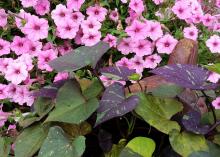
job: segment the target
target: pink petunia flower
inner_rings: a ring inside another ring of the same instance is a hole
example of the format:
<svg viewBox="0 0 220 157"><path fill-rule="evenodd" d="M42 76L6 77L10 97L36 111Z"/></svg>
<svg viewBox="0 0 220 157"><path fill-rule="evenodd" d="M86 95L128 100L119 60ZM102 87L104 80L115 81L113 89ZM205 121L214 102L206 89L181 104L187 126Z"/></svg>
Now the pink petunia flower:
<svg viewBox="0 0 220 157"><path fill-rule="evenodd" d="M209 14L205 14L202 18L202 21L203 25L208 26L206 27L211 26L212 26L216 19L215 18L215 17Z"/></svg>
<svg viewBox="0 0 220 157"><path fill-rule="evenodd" d="M150 21L146 21L147 26L146 35L152 39L154 41L163 36L163 32L161 26L159 22Z"/></svg>
<svg viewBox="0 0 220 157"><path fill-rule="evenodd" d="M34 97L31 95L33 95L32 92L29 91L27 87L28 86L19 86L21 87L17 88L16 93L13 97L13 101L19 104L19 105L23 105L26 104L28 106L32 106L34 102Z"/></svg>
<svg viewBox="0 0 220 157"><path fill-rule="evenodd" d="M172 12L173 10L174 14L176 14L179 19L183 19L183 20L191 17L192 16L190 7L187 5L185 1L177 1L173 7L172 8Z"/></svg>
<svg viewBox="0 0 220 157"><path fill-rule="evenodd" d="M81 27L84 33L91 31L98 31L101 27L102 24L95 18L91 17L89 18L86 20L85 20L81 23Z"/></svg>
<svg viewBox="0 0 220 157"><path fill-rule="evenodd" d="M22 5L23 5L24 8L35 6L37 4L37 0L20 0Z"/></svg>
<svg viewBox="0 0 220 157"><path fill-rule="evenodd" d="M220 79L220 74L213 72L209 75L209 76L207 80L213 83L217 83Z"/></svg>
<svg viewBox="0 0 220 157"><path fill-rule="evenodd" d="M131 0L129 4L129 8L136 12L136 13L140 15L140 13L141 15L144 10L144 5L143 0Z"/></svg>
<svg viewBox="0 0 220 157"><path fill-rule="evenodd" d="M13 60L12 58L0 58L0 70L4 75L8 69L9 64L14 61Z"/></svg>
<svg viewBox="0 0 220 157"><path fill-rule="evenodd" d="M48 64L48 62L55 59L56 57L57 59L57 52L52 49L48 50L42 51L41 52L38 57L38 68L42 70L47 70L45 71L51 72L53 70Z"/></svg>
<svg viewBox="0 0 220 157"><path fill-rule="evenodd" d="M49 0L37 0L37 4L34 6L35 12L39 15L44 15L48 13L49 13L50 9L50 4Z"/></svg>
<svg viewBox="0 0 220 157"><path fill-rule="evenodd" d="M81 45L82 44L82 40L81 40L84 35L84 34L81 28L80 28L75 37L74 40L76 44Z"/></svg>
<svg viewBox="0 0 220 157"><path fill-rule="evenodd" d="M211 36L206 42L206 45L210 50L212 53L220 53L220 37L216 35Z"/></svg>
<svg viewBox="0 0 220 157"><path fill-rule="evenodd" d="M117 37L114 36L110 34L107 34L105 38L102 40L107 43L108 43L110 47L116 47L117 45Z"/></svg>
<svg viewBox="0 0 220 157"><path fill-rule="evenodd" d="M183 33L184 31L184 37L190 39L197 41L198 35L198 29L194 26L190 26L192 27L188 27L184 28Z"/></svg>
<svg viewBox="0 0 220 157"><path fill-rule="evenodd" d="M150 41L146 40L137 40L139 41L135 41L133 45L133 52L136 53L137 56L143 57L143 56L152 54L152 43Z"/></svg>
<svg viewBox="0 0 220 157"><path fill-rule="evenodd" d="M150 56L149 56L145 58L144 65L145 68L149 68L152 69L156 68L158 64L162 61L162 59L159 55L155 54Z"/></svg>
<svg viewBox="0 0 220 157"><path fill-rule="evenodd" d="M67 8L69 9L73 9L75 11L79 11L82 5L85 1L86 0L67 0Z"/></svg>
<svg viewBox="0 0 220 157"><path fill-rule="evenodd" d="M143 23L137 20L134 20L132 24L131 25L126 27L125 31L132 39L136 40L145 39L147 36L147 29L146 24Z"/></svg>
<svg viewBox="0 0 220 157"><path fill-rule="evenodd" d="M131 62L128 58L124 57L122 58L114 64L116 64L116 66L121 66L129 68L131 68L132 63Z"/></svg>
<svg viewBox="0 0 220 157"><path fill-rule="evenodd" d="M68 79L69 75L68 72L61 72L59 73L55 76L54 81L55 82L62 80Z"/></svg>
<svg viewBox="0 0 220 157"><path fill-rule="evenodd" d="M29 71L31 71L33 69L34 65L32 63L33 61L31 55L27 54L23 54L20 56L15 60L13 61L16 62L21 63L25 65L26 66L26 70Z"/></svg>
<svg viewBox="0 0 220 157"><path fill-rule="evenodd" d="M168 34L165 35L156 42L156 45L158 53L160 53L171 54L175 47L178 42L178 40L177 40L172 36Z"/></svg>
<svg viewBox="0 0 220 157"><path fill-rule="evenodd" d="M119 19L119 14L117 8L114 9L116 10L111 11L109 17L109 18L115 22L117 22Z"/></svg>
<svg viewBox="0 0 220 157"><path fill-rule="evenodd" d="M63 39L74 39L76 35L76 33L77 33L79 29L79 25L76 23L72 23L72 22L68 20L66 21L65 21L61 24L58 25L57 29L59 37Z"/></svg>
<svg viewBox="0 0 220 157"><path fill-rule="evenodd" d="M0 9L0 27L5 27L7 24L7 15L4 9Z"/></svg>
<svg viewBox="0 0 220 157"><path fill-rule="evenodd" d="M27 68L25 64L21 62L13 62L9 64L6 72L5 73L5 77L8 81L12 81L10 82L17 85L19 84L23 81L28 77L28 73Z"/></svg>
<svg viewBox="0 0 220 157"><path fill-rule="evenodd" d="M10 52L10 42L7 41L0 38L0 56L7 54L11 53Z"/></svg>
<svg viewBox="0 0 220 157"><path fill-rule="evenodd" d="M59 50L60 55L63 55L68 53L73 50L71 46L71 43L67 41L64 41L64 44L58 47L58 52Z"/></svg>
<svg viewBox="0 0 220 157"><path fill-rule="evenodd" d="M26 12L22 9L21 9L19 14L17 15L22 18L15 17L16 26L20 29L21 29L22 33L23 32L23 28L24 26L28 21L28 20L32 18L32 15L31 14Z"/></svg>
<svg viewBox="0 0 220 157"><path fill-rule="evenodd" d="M62 24L62 22L66 21L64 20L69 20L71 16L72 13L71 10L66 8L67 7L61 4L60 4L58 5L57 5L55 9L51 12L51 16L54 21L56 25Z"/></svg>
<svg viewBox="0 0 220 157"><path fill-rule="evenodd" d="M131 38L123 38L117 47L117 48L122 54L126 55L132 52L133 50L133 43Z"/></svg>
<svg viewBox="0 0 220 157"><path fill-rule="evenodd" d="M38 18L37 16L32 16L32 18L28 20L28 21L27 25L26 23L23 29L24 34L26 34L29 39L37 41L36 40L44 39L47 38L48 34L49 27L48 22L48 21L42 18Z"/></svg>
<svg viewBox="0 0 220 157"><path fill-rule="evenodd" d="M13 39L13 42L11 44L11 50L13 51L18 55L20 55L24 53L28 53L27 52L29 49L29 39L20 37L19 36L15 36Z"/></svg>
<svg viewBox="0 0 220 157"><path fill-rule="evenodd" d="M96 6L91 6L87 8L86 13L89 17L91 17L95 18L99 21L101 22L105 20L105 16L107 15L107 9L104 8L98 5L94 5Z"/></svg>
<svg viewBox="0 0 220 157"><path fill-rule="evenodd" d="M220 97L217 97L212 103L213 107L216 109L220 109Z"/></svg>
<svg viewBox="0 0 220 157"><path fill-rule="evenodd" d="M82 40L82 43L86 45L84 46L93 46L99 42L101 38L101 32L97 31L92 31L88 32L84 33L84 34L81 40Z"/></svg>
<svg viewBox="0 0 220 157"><path fill-rule="evenodd" d="M29 45L28 54L29 54L33 57L39 56L38 55L40 52L42 48L42 42L36 41L31 41L30 39Z"/></svg>
<svg viewBox="0 0 220 157"><path fill-rule="evenodd" d="M71 19L73 23L82 24L80 23L84 20L85 16L80 12L75 12L70 15L70 19Z"/></svg>
<svg viewBox="0 0 220 157"><path fill-rule="evenodd" d="M153 2L157 5L161 4L165 1L163 0L153 0Z"/></svg>
<svg viewBox="0 0 220 157"><path fill-rule="evenodd" d="M4 84L0 84L0 100L2 100L8 98L8 94L7 89L8 91L8 86ZM1 116L1 115L0 114L0 116Z"/></svg>
<svg viewBox="0 0 220 157"><path fill-rule="evenodd" d="M143 57L140 57L136 55L134 57L130 59L131 67L131 69L135 69L136 71L136 73L140 73L141 74L143 72L144 68L144 62Z"/></svg>
<svg viewBox="0 0 220 157"><path fill-rule="evenodd" d="M197 24L201 22L203 17L203 15L201 14L196 14L192 16L193 23Z"/></svg>

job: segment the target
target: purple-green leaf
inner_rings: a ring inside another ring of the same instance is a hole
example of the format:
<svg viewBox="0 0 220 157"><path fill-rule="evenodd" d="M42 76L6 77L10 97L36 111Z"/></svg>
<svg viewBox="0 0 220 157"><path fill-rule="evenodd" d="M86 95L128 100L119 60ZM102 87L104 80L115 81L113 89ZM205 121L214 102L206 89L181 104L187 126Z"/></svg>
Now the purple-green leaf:
<svg viewBox="0 0 220 157"><path fill-rule="evenodd" d="M159 75L169 81L179 85L183 87L188 88L195 90L203 90L214 89L218 86L215 84L207 84L207 79L210 73L209 71L205 69L195 65L179 64L170 64L172 65L168 65L161 67L160 67L151 71L153 73Z"/></svg>
<svg viewBox="0 0 220 157"><path fill-rule="evenodd" d="M200 124L201 118L201 114L199 112L195 111L191 111L189 112L185 115L183 116L182 123L187 131L190 131L196 134L207 134L210 128L210 126L208 125L202 125Z"/></svg>
<svg viewBox="0 0 220 157"><path fill-rule="evenodd" d="M83 46L76 49L74 51L57 58L49 63L50 66L54 69L59 72L64 71L74 71L79 69L88 65L90 65L94 68L95 68L97 63L104 54L108 51L109 47L109 45L103 42L100 42L94 46L90 47Z"/></svg>
<svg viewBox="0 0 220 157"><path fill-rule="evenodd" d="M61 81L54 82L52 85L46 86L37 91L33 93L33 96L38 97L52 98L52 99L56 98L57 93L60 88L64 85L67 80L59 80Z"/></svg>
<svg viewBox="0 0 220 157"><path fill-rule="evenodd" d="M98 115L96 123L96 126L104 122L113 118L122 116L131 111L136 107L139 101L139 97L134 95L129 97L130 98L125 98L124 87L124 86L117 82L113 84L106 89L100 102L98 110L97 109Z"/></svg>
<svg viewBox="0 0 220 157"><path fill-rule="evenodd" d="M102 74L115 80L127 81L129 80L129 76L130 76L135 73L135 70L134 69L130 69L126 67L120 66L119 67L113 66L108 66L110 67L105 67L100 70L100 71Z"/></svg>

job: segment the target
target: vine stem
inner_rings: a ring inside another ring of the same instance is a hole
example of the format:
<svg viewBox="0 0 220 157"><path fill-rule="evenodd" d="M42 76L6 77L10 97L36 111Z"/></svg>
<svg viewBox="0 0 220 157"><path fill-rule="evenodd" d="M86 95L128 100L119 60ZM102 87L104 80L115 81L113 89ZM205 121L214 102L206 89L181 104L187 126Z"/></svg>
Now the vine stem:
<svg viewBox="0 0 220 157"><path fill-rule="evenodd" d="M212 105L210 101L209 102L209 97L203 90L201 91L203 95L204 95L206 99L206 104L207 102L206 106L207 104L211 110L211 111L213 115L214 120L214 124L216 124L217 120L214 107Z"/></svg>

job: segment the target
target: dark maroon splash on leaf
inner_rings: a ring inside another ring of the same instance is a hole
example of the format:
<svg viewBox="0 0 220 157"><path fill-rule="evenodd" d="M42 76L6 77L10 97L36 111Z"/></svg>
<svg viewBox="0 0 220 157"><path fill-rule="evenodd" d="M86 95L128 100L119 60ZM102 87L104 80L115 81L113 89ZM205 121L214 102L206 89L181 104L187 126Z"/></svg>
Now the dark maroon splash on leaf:
<svg viewBox="0 0 220 157"><path fill-rule="evenodd" d="M56 98L57 93L59 89L60 88L64 85L67 80L62 80L55 82L51 85L50 86L46 86L40 89L40 90L33 93L33 96L38 97L52 98L52 99Z"/></svg>
<svg viewBox="0 0 220 157"><path fill-rule="evenodd" d="M209 71L205 69L195 65L181 64L174 64L165 66L152 70L151 72L160 76L164 78L168 81L172 82L186 88L189 88L195 90L206 90L215 89L217 86L217 84L207 84L207 79L210 73Z"/></svg>
<svg viewBox="0 0 220 157"><path fill-rule="evenodd" d="M204 135L208 133L210 128L210 126L208 125L201 125L200 122L201 118L201 114L199 112L195 111L191 111L189 112L185 115L184 115L182 119L182 123L187 131L190 131L197 134L202 134Z"/></svg>
<svg viewBox="0 0 220 157"><path fill-rule="evenodd" d="M120 80L124 81L128 81L129 79L128 77L136 72L135 71L134 69L130 69L126 67L120 66L119 67L113 66L108 66L110 67L105 67L100 70L100 72L104 75L112 75L114 78L114 76L118 78Z"/></svg>
<svg viewBox="0 0 220 157"><path fill-rule="evenodd" d="M95 127L96 126L99 125L99 124L104 122L113 118L122 116L131 111L136 107L139 101L139 97L134 95L129 97L130 98L125 98L124 87L124 86L117 82L113 84L106 89L100 102L100 104L98 110L97 109L98 115Z"/></svg>

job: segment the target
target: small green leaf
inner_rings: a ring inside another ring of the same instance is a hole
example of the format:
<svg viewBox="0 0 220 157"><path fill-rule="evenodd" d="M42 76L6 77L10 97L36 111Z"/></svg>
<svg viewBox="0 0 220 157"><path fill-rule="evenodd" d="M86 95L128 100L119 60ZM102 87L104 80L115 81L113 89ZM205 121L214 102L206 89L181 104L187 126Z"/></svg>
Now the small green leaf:
<svg viewBox="0 0 220 157"><path fill-rule="evenodd" d="M137 73L130 75L128 78L131 80L136 81L140 80L141 76L138 74Z"/></svg>
<svg viewBox="0 0 220 157"><path fill-rule="evenodd" d="M205 67L209 69L209 70L220 74L220 63L217 63L212 65L208 65Z"/></svg>
<svg viewBox="0 0 220 157"><path fill-rule="evenodd" d="M169 140L171 145L174 150L182 156L184 157L188 157L191 153L198 151L203 151L208 152L209 149L204 136L191 133L185 132L179 133L179 131L175 130L173 130L170 134Z"/></svg>
<svg viewBox="0 0 220 157"><path fill-rule="evenodd" d="M119 157L119 156L121 152L125 146L126 144L126 140L125 139L121 139L118 143L119 144L113 144L111 151L105 154L105 157Z"/></svg>
<svg viewBox="0 0 220 157"><path fill-rule="evenodd" d="M31 127L30 127L24 130L17 138L15 142L15 156L18 157L30 157L34 155L40 148L43 142L47 135L48 130L46 129L48 128L44 128L40 125L36 125Z"/></svg>
<svg viewBox="0 0 220 157"><path fill-rule="evenodd" d="M73 142L74 156L75 157L75 156L78 157L82 156L83 152L84 153L86 146L86 142L85 144L86 138L83 136L77 136L79 137L75 138Z"/></svg>
<svg viewBox="0 0 220 157"><path fill-rule="evenodd" d="M88 99L90 99L96 97L102 92L103 88L100 82L96 77L94 80L93 78L91 85L87 88L82 91L82 94Z"/></svg>
<svg viewBox="0 0 220 157"><path fill-rule="evenodd" d="M181 103L174 99L168 98L162 98L156 97L142 93L140 95L139 93L140 100L139 104L135 110L137 114L141 116L145 121L160 131L166 134L167 134L174 129L179 130L180 130L180 127L177 122L173 121L170 120L172 116L179 112L183 109L183 107Z"/></svg>
<svg viewBox="0 0 220 157"><path fill-rule="evenodd" d="M125 148L130 148L128 150L132 150L131 151L138 154L139 156L144 157L152 157L152 155L155 150L156 145L154 141L152 139L144 137L137 137L133 139L132 139L126 146ZM124 155L123 154L127 151L126 149L125 150L124 149L120 155L120 157Z"/></svg>
<svg viewBox="0 0 220 157"><path fill-rule="evenodd" d="M48 113L53 107L51 99L42 97L41 97L37 98L37 99L34 104L34 109L39 116L42 116Z"/></svg>
<svg viewBox="0 0 220 157"><path fill-rule="evenodd" d="M220 147L220 134L218 134L214 136L214 140L213 141L214 143L219 145Z"/></svg>

